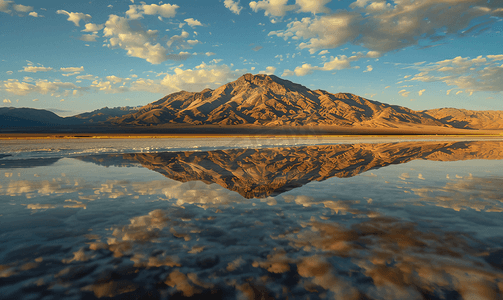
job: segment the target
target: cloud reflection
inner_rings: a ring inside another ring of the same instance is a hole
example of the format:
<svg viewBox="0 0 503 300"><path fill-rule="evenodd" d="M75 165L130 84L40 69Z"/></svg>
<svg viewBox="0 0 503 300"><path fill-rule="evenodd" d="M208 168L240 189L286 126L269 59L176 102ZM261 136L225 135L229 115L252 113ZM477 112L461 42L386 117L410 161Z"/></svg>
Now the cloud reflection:
<svg viewBox="0 0 503 300"><path fill-rule="evenodd" d="M503 185L503 179L499 177L474 177L470 176L453 179L443 187L437 188L421 187L423 188L413 188L412 191L417 195L421 197L419 200L439 207L452 209L459 212L466 209L472 209L476 211L493 212L503 212L503 191L501 188Z"/></svg>

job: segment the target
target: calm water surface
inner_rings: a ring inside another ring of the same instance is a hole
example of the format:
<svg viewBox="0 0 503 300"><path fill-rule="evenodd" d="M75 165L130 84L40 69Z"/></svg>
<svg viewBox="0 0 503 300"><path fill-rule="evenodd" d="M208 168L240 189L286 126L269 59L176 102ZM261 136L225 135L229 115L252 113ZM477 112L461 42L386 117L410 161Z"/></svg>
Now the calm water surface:
<svg viewBox="0 0 503 300"><path fill-rule="evenodd" d="M54 141L48 142L20 141L3 143L0 149L0 299L87 299L112 297L118 299L494 299L502 299L503 288L503 140L477 141L369 141L354 144L323 139L300 140L284 139L255 140L241 139L191 141L177 140Z"/></svg>

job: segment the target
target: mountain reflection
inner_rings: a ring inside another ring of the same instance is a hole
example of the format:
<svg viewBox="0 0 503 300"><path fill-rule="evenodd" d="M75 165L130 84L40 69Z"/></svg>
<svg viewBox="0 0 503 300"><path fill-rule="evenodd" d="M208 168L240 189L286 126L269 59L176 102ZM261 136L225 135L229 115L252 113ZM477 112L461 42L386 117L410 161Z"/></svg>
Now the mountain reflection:
<svg viewBox="0 0 503 300"><path fill-rule="evenodd" d="M332 177L352 177L367 171L384 167L389 165L405 163L414 160L452 161L476 159L503 159L503 142L404 142L400 143L331 145L258 149L235 149L199 152L195 151L124 154L125 159L138 162L146 168L158 172L171 179L183 182L202 181L208 184L215 183L229 190L237 192L246 198L263 198L280 194L313 181L322 181ZM106 164L106 159L101 158L101 163Z"/></svg>

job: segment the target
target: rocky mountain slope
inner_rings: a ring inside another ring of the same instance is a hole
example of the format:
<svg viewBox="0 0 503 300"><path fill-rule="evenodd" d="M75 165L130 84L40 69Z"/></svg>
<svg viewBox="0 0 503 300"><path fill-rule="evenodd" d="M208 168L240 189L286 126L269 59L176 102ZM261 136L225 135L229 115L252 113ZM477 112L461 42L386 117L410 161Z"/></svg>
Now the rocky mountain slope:
<svg viewBox="0 0 503 300"><path fill-rule="evenodd" d="M178 152L124 154L122 158L135 162L139 162L145 167L177 181L186 182L198 180L208 184L215 183L227 189L237 192L247 198L261 198L277 195L313 181L322 181L332 177L351 177L367 171L391 165L404 163L418 159L440 161L451 161L477 159L503 159L503 142L416 142L312 146L257 149L236 149L201 152L194 151ZM101 163L106 160L102 158Z"/></svg>
<svg viewBox="0 0 503 300"><path fill-rule="evenodd" d="M118 125L154 125L170 123L178 123L200 125L231 125L250 124L268 126L288 125L293 126L305 125L312 126L335 125L343 126L358 125L370 127L393 127L399 124L417 124L439 126L446 126L441 122L422 112L416 112L404 107L386 104L366 99L352 94L344 93L332 94L322 90L311 90L303 86L277 77L273 75L260 75L245 74L237 80L224 85L214 90L206 89L198 93L181 91L167 96L157 101L140 108L138 112L114 119L110 123Z"/></svg>
<svg viewBox="0 0 503 300"><path fill-rule="evenodd" d="M473 129L484 129L488 130L495 129L499 129L503 128L503 111L477 111L453 108L439 108L441 109L424 110L422 112L444 123L452 126L456 128Z"/></svg>

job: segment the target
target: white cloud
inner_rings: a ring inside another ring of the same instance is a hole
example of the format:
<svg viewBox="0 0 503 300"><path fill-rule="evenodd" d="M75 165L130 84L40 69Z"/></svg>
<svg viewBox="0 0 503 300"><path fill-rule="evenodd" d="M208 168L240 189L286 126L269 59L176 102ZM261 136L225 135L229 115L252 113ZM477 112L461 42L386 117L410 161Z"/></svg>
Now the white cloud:
<svg viewBox="0 0 503 300"><path fill-rule="evenodd" d="M4 98L3 103L11 103L11 100L9 99L5 99Z"/></svg>
<svg viewBox="0 0 503 300"><path fill-rule="evenodd" d="M275 16L280 17L284 16L287 12L295 9L297 7L294 5L287 5L288 0L262 0L257 2L252 0L249 4L250 8L255 12L257 12L260 10L264 10L265 16Z"/></svg>
<svg viewBox="0 0 503 300"><path fill-rule="evenodd" d="M304 76L312 73L314 69L315 70L319 70L321 68L317 67L313 67L312 65L308 64L303 64L302 66L298 67L296 67L294 71L293 71L296 76Z"/></svg>
<svg viewBox="0 0 503 300"><path fill-rule="evenodd" d="M93 87L98 90L107 94L110 94L121 93L129 91L129 88L122 86L117 87L113 87L110 81L103 81L99 80L101 81L94 81L91 85L91 87ZM107 78L110 77L115 79L115 76L111 77L112 76L107 76Z"/></svg>
<svg viewBox="0 0 503 300"><path fill-rule="evenodd" d="M158 64L166 60L183 60L188 58L190 54L186 52L180 52L177 54L172 50L179 49L190 49L190 45L183 40L189 36L185 31L179 36L174 36L168 41L167 45L169 49L164 48L160 43L155 43L158 33L156 30L145 30L137 24L134 27L130 25L130 21L126 18L115 15L110 15L109 20L105 23L104 36L108 37L109 47L119 47L127 51L127 55L144 59L153 64Z"/></svg>
<svg viewBox="0 0 503 300"><path fill-rule="evenodd" d="M179 7L178 5L166 4L158 5L154 4L148 5L144 3L140 5L129 5L129 9L126 13L129 19L138 19L143 18L143 15L158 15L162 17L168 18L172 18L176 15L176 11Z"/></svg>
<svg viewBox="0 0 503 300"><path fill-rule="evenodd" d="M206 52L205 55L209 57L210 56L216 55L216 53L210 52Z"/></svg>
<svg viewBox="0 0 503 300"><path fill-rule="evenodd" d="M56 14L63 14L68 16L68 18L67 20L72 22L76 25L74 26L80 26L80 20L82 20L86 21L92 18L91 15L78 12L68 12L64 10L57 10Z"/></svg>
<svg viewBox="0 0 503 300"><path fill-rule="evenodd" d="M76 77L76 79L92 80L94 80L98 78L97 76L93 76L93 75L88 74L86 75L81 75Z"/></svg>
<svg viewBox="0 0 503 300"><path fill-rule="evenodd" d="M372 58L379 58L382 54L380 52L376 51L368 51L367 53L367 57Z"/></svg>
<svg viewBox="0 0 503 300"><path fill-rule="evenodd" d="M14 11L15 10L19 12L25 12L23 13L29 12L33 10L33 7L29 6L27 6L19 4L13 4Z"/></svg>
<svg viewBox="0 0 503 300"><path fill-rule="evenodd" d="M330 0L296 0L296 3L299 7L299 12L309 12L314 14L323 13L329 13L330 11L329 9L324 6L328 3L332 1Z"/></svg>
<svg viewBox="0 0 503 300"><path fill-rule="evenodd" d="M349 57L345 55L340 55L336 57L331 57L329 61L323 64L323 66L313 66L310 64L303 64L302 66L296 67L293 73L297 76L304 76L313 73L314 70L326 71L339 70L344 69L351 68L351 63L365 57L367 57L361 53L357 53L357 54ZM293 75L290 70L285 70L286 76L290 76Z"/></svg>
<svg viewBox="0 0 503 300"><path fill-rule="evenodd" d="M175 35L170 38L166 44L168 47L172 47L173 45L180 44L180 42L189 37L189 33L183 30L182 29L182 33L179 35Z"/></svg>
<svg viewBox="0 0 503 300"><path fill-rule="evenodd" d="M36 73L37 72L45 72L53 70L54 69L50 67L38 66L34 66L31 64L27 65L29 66L24 66L22 71L21 69L20 71Z"/></svg>
<svg viewBox="0 0 503 300"><path fill-rule="evenodd" d="M130 90L137 91L142 91L154 93L161 93L166 94L170 92L180 91L178 90L173 90L161 84L159 80L154 80L141 78L131 83L131 85Z"/></svg>
<svg viewBox="0 0 503 300"><path fill-rule="evenodd" d="M22 12L23 13L25 13L32 12L34 7L17 4L13 1L10 1L0 0L0 12L8 13L9 14L13 14L14 12L19 16L23 16ZM35 16L31 13L30 13L29 16ZM33 13L37 14L36 12Z"/></svg>
<svg viewBox="0 0 503 300"><path fill-rule="evenodd" d="M104 24L100 24L88 23L86 24L85 25L85 29L81 30L84 32L96 32L104 28Z"/></svg>
<svg viewBox="0 0 503 300"><path fill-rule="evenodd" d="M98 38L98 35L94 34L85 34L83 35L79 38L79 39L86 42L96 42L96 38Z"/></svg>
<svg viewBox="0 0 503 300"><path fill-rule="evenodd" d="M167 74L162 80L156 80L141 78L131 83L130 90L137 91L143 91L155 93L161 93L165 94L175 92L182 90L191 91L201 91L202 89L210 87L215 88L226 82L232 81L247 71L245 70L231 70L229 66L225 65L208 65L203 63L193 69L182 69L178 67L174 69L174 74Z"/></svg>
<svg viewBox="0 0 503 300"><path fill-rule="evenodd" d="M62 74L62 76L69 77L75 75L80 74L80 72L72 72L74 73L70 73Z"/></svg>
<svg viewBox="0 0 503 300"><path fill-rule="evenodd" d="M114 75L110 75L112 76L106 76L106 79L111 82L115 84L119 83L123 81L123 78L118 77Z"/></svg>
<svg viewBox="0 0 503 300"><path fill-rule="evenodd" d="M362 72L371 72L373 69L374 68L370 65L368 65L366 70Z"/></svg>
<svg viewBox="0 0 503 300"><path fill-rule="evenodd" d="M318 55L324 55L329 53L329 51L327 50L323 50L319 52Z"/></svg>
<svg viewBox="0 0 503 300"><path fill-rule="evenodd" d="M282 74L281 77L294 76L295 74L294 72L288 69L285 69Z"/></svg>
<svg viewBox="0 0 503 300"><path fill-rule="evenodd" d="M60 68L60 71L65 72L82 72L84 71L84 67L82 66L80 67L64 67Z"/></svg>
<svg viewBox="0 0 503 300"><path fill-rule="evenodd" d="M239 15L240 11L244 8L241 6L239 6L240 2L239 0L236 2L235 2L232 0L224 0L224 6L229 9L229 10L235 14Z"/></svg>
<svg viewBox="0 0 503 300"><path fill-rule="evenodd" d="M72 89L78 90L82 90L83 88L77 86L73 83L67 82L62 82L58 81L52 82L45 80L37 80L34 85L26 82L20 82L15 79L8 79L7 81L3 81L5 89L7 92L18 95L26 95L32 93L39 93L43 94L54 93L61 89L66 90Z"/></svg>
<svg viewBox="0 0 503 300"><path fill-rule="evenodd" d="M404 97L409 97L407 96L411 93L410 92L403 89L404 90L401 90L397 93Z"/></svg>
<svg viewBox="0 0 503 300"><path fill-rule="evenodd" d="M162 79L160 83L164 88L166 90L171 92L183 90L190 91L200 91L206 87L210 87L214 88L219 86L224 83L234 80L248 70L231 70L231 68L225 64L221 65L208 65L203 63L192 69L188 69L184 70L176 67L173 74L168 74Z"/></svg>
<svg viewBox="0 0 503 300"><path fill-rule="evenodd" d="M499 15L499 9L503 8L501 1L471 0L458 1L448 0L418 0L412 1L394 0L392 5L382 0L358 0L351 5L352 10L340 10L334 13L313 17L308 17L288 23L285 30L270 32L270 35L276 35L286 39L305 40L298 45L302 49L317 50L337 48L347 43L351 43L365 47L371 51L386 52L418 44L422 40L436 41L440 38L445 38L451 35L469 31L481 31L487 28L489 23L497 21L488 17ZM286 1L274 1L250 2L250 7L255 11L262 9L266 11L266 15L283 16L287 10ZM482 17L488 21L480 26L471 21L483 21ZM469 27L472 23L473 27Z"/></svg>
<svg viewBox="0 0 503 300"><path fill-rule="evenodd" d="M192 18L188 18L184 20L187 24L193 28L196 26L202 26L201 22Z"/></svg>
<svg viewBox="0 0 503 300"><path fill-rule="evenodd" d="M350 7L353 8L358 7L362 8L366 6L369 1L372 1L370 0L357 0L357 1L351 4Z"/></svg>
<svg viewBox="0 0 503 300"><path fill-rule="evenodd" d="M503 60L503 54L499 55L487 55L487 58L494 61L498 61Z"/></svg>
<svg viewBox="0 0 503 300"><path fill-rule="evenodd" d="M273 75L276 70L276 68L272 66L268 66L267 68L266 66L266 70L258 72L260 73L258 74L262 74Z"/></svg>
<svg viewBox="0 0 503 300"><path fill-rule="evenodd" d="M454 86L468 93L482 91L503 92L503 65L500 64L499 59L503 60L503 55L488 55L487 57L479 56L475 58L463 57L457 57L415 67L421 72L413 76L410 80L414 81L429 82L443 82L449 86Z"/></svg>
<svg viewBox="0 0 503 300"><path fill-rule="evenodd" d="M29 16L35 17L39 17L38 13L33 11L29 13Z"/></svg>
<svg viewBox="0 0 503 300"><path fill-rule="evenodd" d="M10 4L11 6L12 1L10 1L0 0L0 12L9 13L11 13Z"/></svg>
<svg viewBox="0 0 503 300"><path fill-rule="evenodd" d="M189 45L193 46L202 42L199 41L197 40L188 40L186 41Z"/></svg>
<svg viewBox="0 0 503 300"><path fill-rule="evenodd" d="M423 96L421 95L427 90L423 89L419 91L418 94L419 96Z"/></svg>

